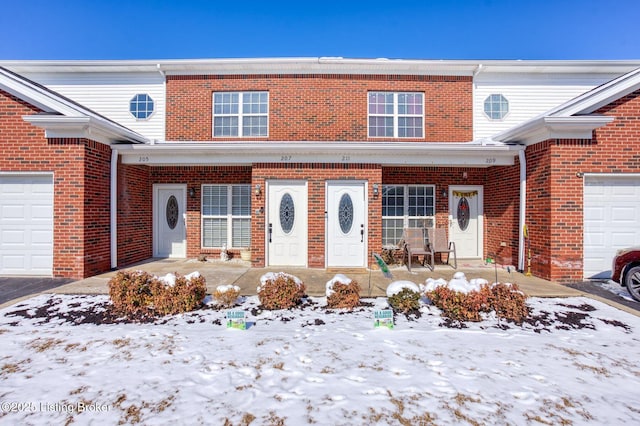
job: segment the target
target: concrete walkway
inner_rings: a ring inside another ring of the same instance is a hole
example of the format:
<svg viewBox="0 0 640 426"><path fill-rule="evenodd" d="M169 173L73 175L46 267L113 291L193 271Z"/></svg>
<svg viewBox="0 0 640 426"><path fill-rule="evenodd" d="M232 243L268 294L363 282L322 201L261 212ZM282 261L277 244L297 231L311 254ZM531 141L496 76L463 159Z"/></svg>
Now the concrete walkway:
<svg viewBox="0 0 640 426"><path fill-rule="evenodd" d="M458 261L458 270L446 265L437 265L434 271L417 264L412 267L412 273L405 266L391 265L392 279L385 278L380 270L332 270L308 268L281 267L271 268L250 268L249 263L236 259L226 262L211 260L201 262L194 259L152 259L126 268L124 270L143 270L158 276L174 273L184 275L197 271L206 278L208 293L213 292L218 285L233 284L239 286L243 295L255 295L261 276L267 272L287 272L300 278L307 285L307 294L311 296L323 296L325 292L325 284L337 273L342 273L359 283L362 289L360 297L377 297L385 295L388 284L397 280L406 280L421 284L428 278L451 280L455 272L463 271L468 279L483 278L491 282L506 282L515 283L527 295L533 297L564 297L583 296L595 298L618 308L639 315L637 311L585 291L519 273L513 270L484 264L480 261ZM62 285L45 291L62 294L108 294L108 282L117 272L114 271ZM15 299L0 306L0 308L19 301Z"/></svg>

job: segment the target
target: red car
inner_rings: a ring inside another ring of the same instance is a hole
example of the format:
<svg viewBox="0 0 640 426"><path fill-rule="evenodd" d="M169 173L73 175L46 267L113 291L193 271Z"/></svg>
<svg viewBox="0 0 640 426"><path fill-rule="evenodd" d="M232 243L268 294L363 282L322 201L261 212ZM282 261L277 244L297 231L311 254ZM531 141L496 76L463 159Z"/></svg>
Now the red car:
<svg viewBox="0 0 640 426"><path fill-rule="evenodd" d="M628 291L635 300L640 302L640 247L632 247L629 248L618 250L613 260L612 269L612 280L624 286L626 286Z"/></svg>

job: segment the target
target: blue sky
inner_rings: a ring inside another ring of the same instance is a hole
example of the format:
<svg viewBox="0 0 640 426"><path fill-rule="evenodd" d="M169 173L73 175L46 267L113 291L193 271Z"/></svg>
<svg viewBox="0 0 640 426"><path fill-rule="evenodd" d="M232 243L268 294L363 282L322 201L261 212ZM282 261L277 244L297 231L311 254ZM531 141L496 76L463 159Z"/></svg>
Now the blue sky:
<svg viewBox="0 0 640 426"><path fill-rule="evenodd" d="M3 0L0 15L0 59L159 59L340 56L350 58L459 59L640 59L640 0L573 0L395 1L270 1L236 0L221 1L79 0Z"/></svg>

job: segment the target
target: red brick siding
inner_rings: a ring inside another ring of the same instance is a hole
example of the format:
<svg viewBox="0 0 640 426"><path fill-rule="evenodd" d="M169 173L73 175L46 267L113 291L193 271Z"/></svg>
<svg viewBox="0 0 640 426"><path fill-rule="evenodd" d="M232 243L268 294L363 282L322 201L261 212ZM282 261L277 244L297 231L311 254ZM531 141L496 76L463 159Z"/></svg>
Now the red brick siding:
<svg viewBox="0 0 640 426"><path fill-rule="evenodd" d="M532 249L534 259L532 269L535 275L552 280L564 282L583 279L583 208L583 180L575 173L640 173L640 167L640 91L636 91L600 109L594 113L617 117L613 122L595 131L592 140L549 140L527 149L527 167L529 176L527 221L530 225Z"/></svg>
<svg viewBox="0 0 640 426"><path fill-rule="evenodd" d="M440 76L282 75L209 76L167 76L167 111L166 136L168 140L212 141L212 93L220 91L269 91L269 137L256 140L291 141L358 141L367 140L367 92L372 91L412 91L425 93L425 136L418 141L453 142L467 141L472 139L472 77ZM386 139L375 138L370 140L382 142Z"/></svg>
<svg viewBox="0 0 640 426"><path fill-rule="evenodd" d="M86 139L46 139L42 130L25 122L21 116L39 113L38 109L0 90L0 170L15 172L53 172L54 186L53 275L57 277L83 278L109 269L109 250L108 195L105 204L101 198L109 192L109 179L103 179L108 170L110 158L110 148Z"/></svg>
<svg viewBox="0 0 640 426"><path fill-rule="evenodd" d="M499 264L517 266L518 260L519 228L520 181L519 177L520 171L519 161L516 157L515 166L499 166L486 169L486 182L484 190L485 237L485 256L494 255ZM501 246L502 242L506 243L505 247Z"/></svg>
<svg viewBox="0 0 640 426"><path fill-rule="evenodd" d="M126 165L118 163L118 189L117 214L118 230L117 234L118 244L118 267L129 265L152 257L152 240L153 236L152 219L152 186L150 180L150 168L146 166Z"/></svg>

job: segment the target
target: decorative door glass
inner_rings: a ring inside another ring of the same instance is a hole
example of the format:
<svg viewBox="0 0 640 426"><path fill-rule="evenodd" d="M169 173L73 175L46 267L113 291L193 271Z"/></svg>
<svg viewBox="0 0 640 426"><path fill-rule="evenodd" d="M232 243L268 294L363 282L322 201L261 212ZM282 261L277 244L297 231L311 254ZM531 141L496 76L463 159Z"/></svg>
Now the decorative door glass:
<svg viewBox="0 0 640 426"><path fill-rule="evenodd" d="M293 227L295 216L295 209L293 199L289 193L285 193L282 198L280 203L279 214L280 218L280 222L282 230L285 234L289 234Z"/></svg>
<svg viewBox="0 0 640 426"><path fill-rule="evenodd" d="M343 194L340 200L338 208L338 214L339 224L342 231L345 234L349 233L352 227L354 210L353 203L349 194Z"/></svg>
<svg viewBox="0 0 640 426"><path fill-rule="evenodd" d="M178 222L179 210L178 201L174 195L171 195L167 201L166 210L166 217L167 223L170 229L174 230Z"/></svg>

